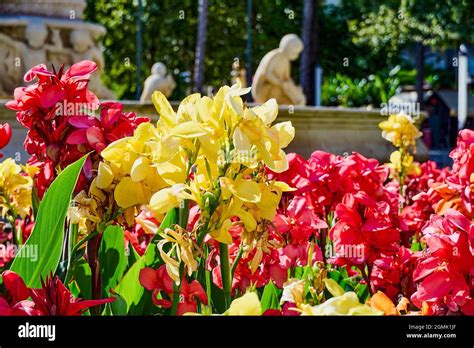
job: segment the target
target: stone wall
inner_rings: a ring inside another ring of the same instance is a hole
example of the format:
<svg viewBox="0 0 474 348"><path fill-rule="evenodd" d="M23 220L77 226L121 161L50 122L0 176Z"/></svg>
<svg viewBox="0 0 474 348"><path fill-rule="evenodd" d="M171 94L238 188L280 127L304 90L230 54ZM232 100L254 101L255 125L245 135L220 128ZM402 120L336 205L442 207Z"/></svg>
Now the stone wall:
<svg viewBox="0 0 474 348"><path fill-rule="evenodd" d="M280 106L278 121L291 121L296 129L296 135L294 140L286 150L286 152L296 152L307 158L314 150L322 150L338 154L350 153L356 151L368 157L376 158L382 161L387 161L390 154L394 149L387 141L382 138L378 124L387 118L380 114L380 110L370 110L328 107L296 107ZM23 162L27 157L22 145L27 133L16 120L14 112L5 108L5 100L0 100L0 123L8 122L12 125L13 131L12 141L3 152L8 156L19 156ZM152 104L141 104L134 101L123 101L125 111L134 111L141 115L150 117L156 120L158 116ZM419 141L417 147L417 159L423 161L428 159L428 151L423 142Z"/></svg>

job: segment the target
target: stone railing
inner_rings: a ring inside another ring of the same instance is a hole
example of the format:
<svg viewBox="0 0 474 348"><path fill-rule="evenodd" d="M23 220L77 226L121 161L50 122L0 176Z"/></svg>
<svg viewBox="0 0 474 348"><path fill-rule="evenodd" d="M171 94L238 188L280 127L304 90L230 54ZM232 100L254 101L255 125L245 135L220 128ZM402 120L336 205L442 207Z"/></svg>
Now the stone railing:
<svg viewBox="0 0 474 348"><path fill-rule="evenodd" d="M307 158L314 150L322 150L338 154L350 153L356 151L368 157L376 158L382 161L387 161L390 154L394 149L388 142L381 137L381 132L378 126L380 122L386 119L378 110L370 110L346 108L324 107L296 107L280 106L278 121L291 121L296 129L295 139L285 151L290 152L296 152ZM21 161L27 158L22 145L26 135L25 129L17 122L14 112L5 108L5 100L0 100L0 123L8 122L12 125L13 131L12 142L3 151L6 156L19 156ZM122 101L125 111L133 111L140 115L148 116L155 120L159 118L153 104L141 104L135 101ZM419 140L417 147L417 159L422 161L428 159L428 151L425 145ZM172 104L177 107L177 102Z"/></svg>

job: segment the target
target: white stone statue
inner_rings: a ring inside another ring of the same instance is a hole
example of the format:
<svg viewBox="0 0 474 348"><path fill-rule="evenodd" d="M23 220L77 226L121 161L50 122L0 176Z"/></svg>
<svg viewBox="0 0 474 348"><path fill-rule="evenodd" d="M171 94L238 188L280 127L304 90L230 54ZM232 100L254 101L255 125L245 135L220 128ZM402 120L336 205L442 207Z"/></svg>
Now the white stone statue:
<svg viewBox="0 0 474 348"><path fill-rule="evenodd" d="M306 98L301 87L295 84L291 77L291 62L297 59L304 48L303 43L297 35L293 34L287 34L281 39L279 47L267 53L262 59L253 78L252 89L252 95L255 102L262 103L271 98L275 98L279 104L296 105L306 105Z"/></svg>
<svg viewBox="0 0 474 348"><path fill-rule="evenodd" d="M100 98L109 99L114 99L115 97L112 91L111 91L102 84L100 76L104 66L104 61L102 53L98 47L94 44L89 31L82 29L76 29L71 32L70 39L73 49L71 53L74 63L84 60L93 60L97 65L97 71L93 74L91 76L89 84L89 88Z"/></svg>
<svg viewBox="0 0 474 348"><path fill-rule="evenodd" d="M167 74L167 68L162 62L158 62L152 65L151 74L145 81L143 91L140 98L140 102L151 102L151 96L153 92L157 90L162 92L168 98L172 93L176 86L175 80L173 78L171 74Z"/></svg>

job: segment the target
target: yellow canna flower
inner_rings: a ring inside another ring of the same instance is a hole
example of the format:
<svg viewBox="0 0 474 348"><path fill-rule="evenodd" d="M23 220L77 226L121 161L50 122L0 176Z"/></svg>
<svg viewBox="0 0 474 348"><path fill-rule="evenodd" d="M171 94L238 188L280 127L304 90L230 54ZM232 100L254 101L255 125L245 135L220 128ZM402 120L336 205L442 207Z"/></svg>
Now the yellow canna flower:
<svg viewBox="0 0 474 348"><path fill-rule="evenodd" d="M414 120L410 116L401 113L396 115L390 115L388 120L382 122L378 125L382 130L382 137L387 140L391 142L394 146L399 147L415 147L417 138L421 137L421 133L416 126Z"/></svg>
<svg viewBox="0 0 474 348"><path fill-rule="evenodd" d="M150 209L157 214L162 214L167 212L174 208L178 207L184 199L191 199L194 197L186 192L186 185L182 184L176 184L171 187L163 189L155 193L151 198L149 205Z"/></svg>
<svg viewBox="0 0 474 348"><path fill-rule="evenodd" d="M307 304L302 304L301 309L302 315L383 315L382 311L373 308L365 304L361 304L355 292L347 292L342 295L331 298L321 304L315 306L311 306Z"/></svg>
<svg viewBox="0 0 474 348"><path fill-rule="evenodd" d="M236 316L258 316L262 314L262 310L260 300L255 292L248 292L241 297L232 301L228 310L226 311L225 315Z"/></svg>
<svg viewBox="0 0 474 348"><path fill-rule="evenodd" d="M421 169L419 165L415 162L413 156L407 153L402 154L401 151L393 151L390 157L390 163L387 164L391 169L394 177L398 177L400 172L405 174L403 175L418 175L421 173Z"/></svg>

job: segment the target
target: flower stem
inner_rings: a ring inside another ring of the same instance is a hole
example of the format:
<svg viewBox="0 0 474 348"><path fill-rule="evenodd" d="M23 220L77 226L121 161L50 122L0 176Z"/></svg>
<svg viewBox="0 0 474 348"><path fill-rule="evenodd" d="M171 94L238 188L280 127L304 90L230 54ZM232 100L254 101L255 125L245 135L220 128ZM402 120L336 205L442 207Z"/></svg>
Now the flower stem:
<svg viewBox="0 0 474 348"><path fill-rule="evenodd" d="M181 288L183 280L184 266L184 265L183 261L180 265L179 273L180 279L180 280L179 284L174 283L173 286L173 299L172 303L171 314L172 316L176 316L181 292Z"/></svg>
<svg viewBox="0 0 474 348"><path fill-rule="evenodd" d="M102 296L102 283L100 266L99 261L99 250L101 239L101 235L97 234L87 242L87 250L88 262L91 269L92 287L92 299L100 299ZM91 308L91 315L100 315L100 305L95 307Z"/></svg>
<svg viewBox="0 0 474 348"><path fill-rule="evenodd" d="M371 297L373 294L372 287L371 289L370 276L371 272L367 273L365 269L365 263L363 266L362 264L359 268L361 272L362 276L365 281L367 285L367 288Z"/></svg>
<svg viewBox="0 0 474 348"><path fill-rule="evenodd" d="M231 284L232 282L230 270L229 255L228 245L220 242L220 263L221 275L225 300L225 311L229 308L231 300Z"/></svg>
<svg viewBox="0 0 474 348"><path fill-rule="evenodd" d="M238 263L240 260L243 254L243 248L241 245L238 253L232 265L231 272L231 279L233 279L236 267L237 267Z"/></svg>

